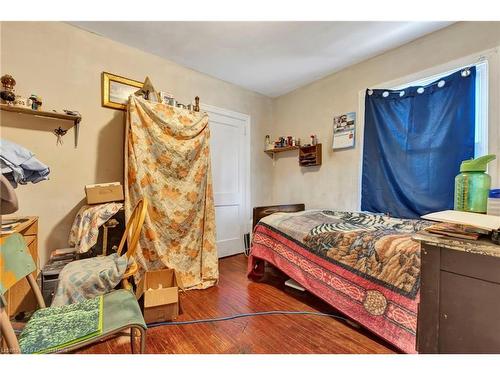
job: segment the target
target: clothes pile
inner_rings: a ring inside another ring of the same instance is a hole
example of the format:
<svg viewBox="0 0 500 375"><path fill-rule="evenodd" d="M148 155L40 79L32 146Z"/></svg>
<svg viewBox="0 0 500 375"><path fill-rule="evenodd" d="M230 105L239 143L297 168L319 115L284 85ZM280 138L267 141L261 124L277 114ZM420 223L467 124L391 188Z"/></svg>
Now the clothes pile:
<svg viewBox="0 0 500 375"><path fill-rule="evenodd" d="M0 163L1 173L7 178L15 189L19 184L27 184L28 182L37 183L46 179L47 181L50 171L49 167L35 158L33 153L27 149L13 142L4 139L0 139Z"/></svg>

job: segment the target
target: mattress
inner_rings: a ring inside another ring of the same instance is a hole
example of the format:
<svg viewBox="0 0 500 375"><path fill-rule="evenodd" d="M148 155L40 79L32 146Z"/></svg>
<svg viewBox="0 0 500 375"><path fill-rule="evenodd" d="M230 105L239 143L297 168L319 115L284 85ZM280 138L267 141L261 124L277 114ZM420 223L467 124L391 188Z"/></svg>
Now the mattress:
<svg viewBox="0 0 500 375"><path fill-rule="evenodd" d="M429 225L429 221L399 219L377 214L323 210L310 210L294 213L276 213L262 219L254 230L248 268L248 276L253 279L263 277L265 261L269 262L298 282L309 291L319 297L344 314L406 353L416 353L417 308L419 300L420 270L420 250L418 242L412 240L413 234Z"/></svg>

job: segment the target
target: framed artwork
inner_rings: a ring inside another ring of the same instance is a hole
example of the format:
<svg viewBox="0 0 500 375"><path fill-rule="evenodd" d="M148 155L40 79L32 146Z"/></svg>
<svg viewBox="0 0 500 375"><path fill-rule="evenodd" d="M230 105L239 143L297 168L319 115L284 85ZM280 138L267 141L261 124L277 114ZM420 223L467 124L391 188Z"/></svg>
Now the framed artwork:
<svg viewBox="0 0 500 375"><path fill-rule="evenodd" d="M350 112L339 116L335 116L333 122L333 142L332 149L340 149L351 148L355 146L355 128L356 112Z"/></svg>
<svg viewBox="0 0 500 375"><path fill-rule="evenodd" d="M129 96L139 89L143 87L143 82L138 81L120 76L105 72L102 72L102 106L104 107L122 110L126 110L126 108Z"/></svg>

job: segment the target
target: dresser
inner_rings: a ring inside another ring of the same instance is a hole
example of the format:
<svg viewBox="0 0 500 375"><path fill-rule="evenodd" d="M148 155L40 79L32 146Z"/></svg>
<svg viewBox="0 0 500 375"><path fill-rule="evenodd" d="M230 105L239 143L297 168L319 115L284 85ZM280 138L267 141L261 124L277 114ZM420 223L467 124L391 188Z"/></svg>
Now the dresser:
<svg viewBox="0 0 500 375"><path fill-rule="evenodd" d="M459 240L437 235L418 233L413 238L421 243L421 276L420 301L418 309L417 342L418 353L500 353L500 246L488 240Z"/></svg>
<svg viewBox="0 0 500 375"><path fill-rule="evenodd" d="M9 317L13 317L20 313L34 310L38 308L35 297L25 277L22 280L18 282L7 291L4 296L7 303L7 312ZM34 278L37 279L39 271L38 242L38 217L25 217L27 220L17 225L14 229L14 231L21 234L24 238L27 246L32 256L37 268L33 273ZM2 235L2 237L10 235Z"/></svg>

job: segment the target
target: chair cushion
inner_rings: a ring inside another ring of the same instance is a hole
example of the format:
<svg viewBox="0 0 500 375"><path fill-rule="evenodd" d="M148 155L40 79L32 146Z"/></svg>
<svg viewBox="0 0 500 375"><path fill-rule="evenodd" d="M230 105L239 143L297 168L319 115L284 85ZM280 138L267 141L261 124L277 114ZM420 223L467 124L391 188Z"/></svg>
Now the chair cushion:
<svg viewBox="0 0 500 375"><path fill-rule="evenodd" d="M26 246L23 236L18 233L14 233L7 236L2 236L0 239L0 295L2 295L17 282L36 270L36 266Z"/></svg>
<svg viewBox="0 0 500 375"><path fill-rule="evenodd" d="M26 325L19 338L19 343L22 353L44 353L56 351L70 345L102 334L103 310L103 297L100 296L95 298L86 300L79 303L57 307L44 308L36 311Z"/></svg>
<svg viewBox="0 0 500 375"><path fill-rule="evenodd" d="M125 255L119 256L116 254L112 254L104 257L96 257L75 261L67 264L62 270L59 276L59 280L55 295L53 300L51 306L60 306L78 302L101 295L108 293L116 287L121 280L128 266L128 260Z"/></svg>
<svg viewBox="0 0 500 375"><path fill-rule="evenodd" d="M132 325L140 326L145 329L147 328L139 305L134 294L130 291L122 289L116 290L103 296L103 334L106 334L115 331L121 327Z"/></svg>

